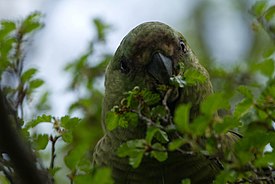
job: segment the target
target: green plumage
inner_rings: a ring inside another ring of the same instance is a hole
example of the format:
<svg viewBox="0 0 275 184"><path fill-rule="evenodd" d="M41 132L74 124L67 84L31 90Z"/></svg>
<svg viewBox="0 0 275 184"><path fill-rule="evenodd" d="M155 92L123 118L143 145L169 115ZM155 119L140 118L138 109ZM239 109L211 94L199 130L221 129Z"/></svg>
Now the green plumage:
<svg viewBox="0 0 275 184"><path fill-rule="evenodd" d="M168 84L170 75L183 75L187 69L195 70L201 75L205 77L206 81L172 91L174 96L168 100L170 110L173 112L177 105L184 103L191 103L190 120L194 119L199 113L199 105L208 95L212 93L212 87L208 73L205 68L201 65L184 38L181 34L165 24L157 22L148 22L138 26L128 33L119 46L112 60L109 64L106 71L105 86L105 95L103 107L103 124L105 135L98 143L94 151L94 161L97 166L111 166L113 173L113 177L117 183L142 184L175 184L180 183L183 178L190 178L193 183L211 183L221 167L217 160L208 158L200 154L193 154L181 153L177 151L173 152L169 152L168 159L162 163L152 158L144 157L141 164L137 169L133 169L128 163L128 159L118 157L115 152L120 145L125 142L132 139L139 139L145 137L146 129L140 122L137 127L121 128L117 128L112 131L107 131L105 123L106 113L110 111L115 105L119 105L124 96L124 92L132 90L135 86L139 86L140 88L155 91L158 84Z"/></svg>

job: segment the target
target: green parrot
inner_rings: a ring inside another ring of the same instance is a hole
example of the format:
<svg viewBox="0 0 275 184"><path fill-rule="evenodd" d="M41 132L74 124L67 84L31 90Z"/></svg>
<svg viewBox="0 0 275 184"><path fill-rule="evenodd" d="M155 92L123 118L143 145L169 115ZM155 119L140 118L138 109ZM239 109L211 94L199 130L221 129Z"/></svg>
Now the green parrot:
<svg viewBox="0 0 275 184"><path fill-rule="evenodd" d="M119 127L111 131L107 130L105 121L107 113L116 105L120 104L125 92L132 90L135 86L152 91L156 91L156 87L161 84L168 85L171 77L184 72L180 65L184 64L185 68L193 69L197 71L207 79L204 82L182 88L175 89L172 97L168 101L168 106L172 113L179 104L187 103L191 103L190 117L190 121L198 116L200 104L205 98L213 92L208 72L199 62L195 55L186 41L182 34L176 31L164 23L156 22L147 22L139 25L129 32L121 42L106 70L105 81L105 94L103 106L103 127L105 134L99 141L96 146L93 154L94 164L98 166L109 166L112 170L112 176L117 184L179 184L184 178L189 178L192 184L197 183L205 184L210 183L214 180L215 176L222 168L220 162L215 158L210 158L200 154L189 154L176 151L168 153L168 159L162 162L150 157L144 157L139 167L134 169L130 166L127 158L122 158L117 156L116 151L121 144L129 140L144 138L146 131L144 124L140 121L136 127L122 128Z"/></svg>

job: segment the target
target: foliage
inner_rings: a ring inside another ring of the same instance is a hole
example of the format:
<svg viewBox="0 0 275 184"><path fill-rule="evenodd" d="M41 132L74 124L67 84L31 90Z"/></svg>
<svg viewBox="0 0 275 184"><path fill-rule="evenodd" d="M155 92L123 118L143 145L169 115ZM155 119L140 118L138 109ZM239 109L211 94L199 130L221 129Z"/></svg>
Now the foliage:
<svg viewBox="0 0 275 184"><path fill-rule="evenodd" d="M105 33L108 27L99 19L93 20L99 34L95 39L85 53L66 67L66 70L73 73L70 89L75 90L83 89L86 90L86 96L79 96L76 102L71 105L69 112L80 110L85 117L81 119L67 115L59 118L51 115L43 114L37 116L31 120L27 120L24 115L24 110L28 108L37 89L44 85L44 80L37 78L38 68L24 68L27 45L34 32L44 27L40 20L42 16L37 12L31 14L23 20L19 22L5 20L1 21L0 34L0 67L1 89L4 93L6 98L6 105L15 126L19 129L30 144L37 157L49 161L48 167L39 163L42 167L46 167L49 172L55 179L57 183L65 180L57 177L58 173L62 173L67 172L68 179L76 183L96 183L104 177L103 183L112 183L110 176L110 170L107 168L94 171L91 162L86 160L91 160L89 152L102 134L100 128L100 120L101 108L98 107L102 100L102 93L93 87L96 79L101 77L103 73L107 63L111 57L109 54L105 53L97 66L89 66L88 61L94 52L93 44L97 44L104 43ZM1 183L14 183L14 169L4 150L1 149L0 170ZM40 99L35 107L37 111L33 111L33 113L39 114L39 110L45 110L49 109L48 98L49 93L47 92L42 94ZM36 133L36 128L43 124L51 125L52 133ZM50 155L50 159L43 157L43 152ZM63 157L64 163L57 160L56 157ZM57 153L61 148L62 146L65 154Z"/></svg>
<svg viewBox="0 0 275 184"><path fill-rule="evenodd" d="M215 63L207 59L206 62L217 93L209 96L201 105L200 110L201 114L190 123L189 116L190 104L180 104L172 117L166 102L159 94L136 87L132 90L125 93L125 97L119 106L115 106L107 115L107 128L111 131L117 128L128 128L136 125L141 118L146 125L146 136L141 139L131 140L121 145L117 151L118 157L129 157L129 163L133 168L137 168L144 157L151 157L161 162L168 158L168 153L177 150L181 150L182 146L188 144L191 149L190 154L199 152L205 155L219 157L224 169L216 178L215 183L274 183L275 141L274 127L275 115L275 83L274 72L275 64L274 60L275 46L271 44L259 50L259 39L255 37L255 42L251 47L251 53L242 67L237 67L230 69L215 67ZM19 130L31 146L32 150L43 163L37 162L40 167L46 167L56 183L61 183L65 181L78 184L85 183L112 183L110 168L93 169L91 161L91 151L97 141L102 135L100 124L101 105L103 95L101 90L96 87L98 81L102 79L107 64L111 58L110 54L106 52L99 53L98 48L106 45L106 36L110 27L98 18L93 21L97 34L90 44L89 48L78 58L67 65L64 69L72 75L69 90L76 94L76 99L69 108L68 114L79 113L82 118L65 115L61 117L54 117L49 114L39 114L39 110L49 110L48 97L48 92L42 94L36 106L37 111L33 112L34 116L33 120L27 120L24 114L36 91L45 84L44 80L37 78L38 68L25 68L25 58L28 44L34 33L43 27L40 13L34 12L20 22L2 20L0 26L0 86L5 95L8 111L15 128ZM258 1L252 7L249 13L256 18L252 25L256 35L267 34L274 44L275 36L274 22L275 18L275 7L269 5L268 1ZM0 183L13 183L14 173L13 166L2 148L0 148ZM193 85L197 82L204 82L203 78L194 71L188 71L185 77L175 76L171 79L171 85L184 89L188 85ZM231 129L243 136L228 148L226 138L235 140L236 136L228 136ZM36 128L43 124L51 125L51 133L37 133ZM166 100L169 96L169 86L159 86L159 90L166 92ZM202 47L202 55L209 59L206 48ZM171 139L170 134L177 132L177 139ZM181 182L190 184L190 180L186 179ZM49 155L49 157L43 156L43 152ZM217 110L221 115L217 115Z"/></svg>

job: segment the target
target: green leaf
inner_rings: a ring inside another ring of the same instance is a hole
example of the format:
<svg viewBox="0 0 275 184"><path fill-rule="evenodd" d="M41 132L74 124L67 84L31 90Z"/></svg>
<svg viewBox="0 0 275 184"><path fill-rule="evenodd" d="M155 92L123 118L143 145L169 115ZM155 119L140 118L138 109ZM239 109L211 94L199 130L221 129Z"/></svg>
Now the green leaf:
<svg viewBox="0 0 275 184"><path fill-rule="evenodd" d="M157 106L152 108L150 112L152 119L156 119L165 117L167 112L164 106L163 105L159 105Z"/></svg>
<svg viewBox="0 0 275 184"><path fill-rule="evenodd" d="M147 130L146 134L146 138L145 139L147 143L147 144L151 144L152 141L154 137L160 142L163 143L167 143L169 141L167 133L164 131L163 131L156 127L149 127Z"/></svg>
<svg viewBox="0 0 275 184"><path fill-rule="evenodd" d="M62 138L64 142L68 143L72 143L73 139L73 134L72 133L74 132L70 131L66 131L62 133Z"/></svg>
<svg viewBox="0 0 275 184"><path fill-rule="evenodd" d="M265 76L269 78L271 78L273 75L274 74L275 62L274 60L270 58L271 59L267 59L262 62L258 63L253 66L252 65L252 69L259 71Z"/></svg>
<svg viewBox="0 0 275 184"><path fill-rule="evenodd" d="M62 128L63 127L66 129L70 130L77 126L78 124L78 123L82 120L76 117L71 118L70 116L66 115L67 116L63 116L60 120Z"/></svg>
<svg viewBox="0 0 275 184"><path fill-rule="evenodd" d="M189 131L189 116L191 105L189 104L183 104L176 108L176 109L174 117L174 122L177 128L181 133L185 133Z"/></svg>
<svg viewBox="0 0 275 184"><path fill-rule="evenodd" d="M93 21L94 24L97 30L97 39L100 41L105 41L106 37L106 30L110 28L110 26L106 24L101 20L99 18L95 18Z"/></svg>
<svg viewBox="0 0 275 184"><path fill-rule="evenodd" d="M273 20L274 22L275 14L275 6L274 5L270 7L265 11L264 16L267 21L272 21Z"/></svg>
<svg viewBox="0 0 275 184"><path fill-rule="evenodd" d="M119 116L119 118L118 125L123 128L127 128L128 127L128 123L127 119L123 116Z"/></svg>
<svg viewBox="0 0 275 184"><path fill-rule="evenodd" d="M269 165L273 165L274 167L275 163L275 155L273 151L273 153L271 152L266 152L262 157L258 158L257 159L255 162L255 166L259 168L268 167Z"/></svg>
<svg viewBox="0 0 275 184"><path fill-rule="evenodd" d="M251 11L254 15L258 17L261 16L267 7L268 3L266 0L260 0L262 1L258 1L254 4L253 5L251 9Z"/></svg>
<svg viewBox="0 0 275 184"><path fill-rule="evenodd" d="M234 182L237 177L236 176L236 172L234 171L225 170L221 171L217 177L216 177L214 182L212 183L217 184L224 184L229 182L233 183L231 182Z"/></svg>
<svg viewBox="0 0 275 184"><path fill-rule="evenodd" d="M155 135L155 138L161 143L165 143L169 142L169 140L168 136L166 132L160 129L159 128Z"/></svg>
<svg viewBox="0 0 275 184"><path fill-rule="evenodd" d="M38 88L44 84L44 81L40 79L35 79L31 81L30 80L29 87L30 89L34 89Z"/></svg>
<svg viewBox="0 0 275 184"><path fill-rule="evenodd" d="M56 176L54 175L63 168L59 167L54 167L53 169L49 168L48 167L49 172L52 176Z"/></svg>
<svg viewBox="0 0 275 184"><path fill-rule="evenodd" d="M136 140L132 140L128 141L125 143L121 144L117 150L117 155L120 157L124 157L129 156L129 163L133 168L137 168L141 162L144 154L145 152L145 147L146 143L144 139L138 139Z"/></svg>
<svg viewBox="0 0 275 184"><path fill-rule="evenodd" d="M110 131L114 130L119 125L119 121L120 119L119 115L114 112L110 111L111 112L108 112L106 116L106 121L105 119L106 123L107 129Z"/></svg>
<svg viewBox="0 0 275 184"><path fill-rule="evenodd" d="M244 98L246 99L243 99L240 103L236 105L234 113L234 117L239 118L245 115L249 110L252 106L253 105L253 101L250 99Z"/></svg>
<svg viewBox="0 0 275 184"><path fill-rule="evenodd" d="M151 144L153 138L157 132L158 130L158 128L152 126L148 128L147 129L146 134L146 138L145 139L148 144Z"/></svg>
<svg viewBox="0 0 275 184"><path fill-rule="evenodd" d="M138 123L139 119L138 114L133 112L128 112L123 114L123 119L127 122L127 126L126 126L127 128L128 124L132 126L132 127L136 127Z"/></svg>
<svg viewBox="0 0 275 184"><path fill-rule="evenodd" d="M215 113L220 109L229 107L229 103L228 102L224 97L222 93L215 93L210 95L202 102L201 107L201 112L205 114L206 115L212 116Z"/></svg>
<svg viewBox="0 0 275 184"><path fill-rule="evenodd" d="M0 48L1 60L2 60L0 64L1 68L1 69L5 69L5 65L7 67L11 62L9 57L11 52L12 52L13 46L16 41L16 39L14 38L7 38L7 39L0 41L1 46Z"/></svg>
<svg viewBox="0 0 275 184"><path fill-rule="evenodd" d="M83 184L87 183L92 184L93 182L93 176L90 174L79 174L81 175L77 175L73 178L75 179L73 180L75 184ZM105 177L101 178L101 181L103 178Z"/></svg>
<svg viewBox="0 0 275 184"><path fill-rule="evenodd" d="M230 116L226 116L223 118L223 122L219 123L217 123L214 125L214 129L218 134L225 133L232 129L236 127L238 127L239 123L239 120L234 117Z"/></svg>
<svg viewBox="0 0 275 184"><path fill-rule="evenodd" d="M275 54L275 46L270 46L267 48L266 49L263 53L263 57L266 58L270 57L270 55L271 57L274 52Z"/></svg>
<svg viewBox="0 0 275 184"><path fill-rule="evenodd" d="M151 152L151 156L152 156L157 159L157 160L161 162L165 161L168 157L168 154L164 146L159 143L156 143L152 145L153 152L152 150Z"/></svg>
<svg viewBox="0 0 275 184"><path fill-rule="evenodd" d="M176 139L172 141L171 141L168 146L169 151L174 151L180 148L183 144L187 143L188 142L183 139Z"/></svg>
<svg viewBox="0 0 275 184"><path fill-rule="evenodd" d="M129 159L129 163L133 168L137 168L140 164L141 162L145 151L143 150L137 150L131 154Z"/></svg>
<svg viewBox="0 0 275 184"><path fill-rule="evenodd" d="M39 135L34 135L33 140L33 145L35 150L44 150L46 147L49 141L48 135L46 134L37 134Z"/></svg>
<svg viewBox="0 0 275 184"><path fill-rule="evenodd" d="M203 83L205 82L207 78L204 74L199 71L195 69L187 69L184 73L185 80L188 85L192 85L196 84Z"/></svg>
<svg viewBox="0 0 275 184"><path fill-rule="evenodd" d="M145 149L146 141L143 139L135 139L137 140L132 140L128 141L125 143L121 144L117 150L117 155L120 157L125 157L130 155L137 150L144 149Z"/></svg>
<svg viewBox="0 0 275 184"><path fill-rule="evenodd" d="M47 115L43 114L44 115L39 116L35 119L28 123L27 122L26 128L29 129L27 128L32 128L36 126L41 123L46 123L44 122L49 123L53 122L52 121L52 117L51 115Z"/></svg>
<svg viewBox="0 0 275 184"><path fill-rule="evenodd" d="M160 100L161 99L159 94L152 93L151 91L146 90L142 90L141 94L143 97L145 103L149 106L157 104Z"/></svg>
<svg viewBox="0 0 275 184"><path fill-rule="evenodd" d="M91 184L114 184L114 182L112 178L112 172L110 168L104 167L100 167L102 168L97 168L94 175L91 177L93 178ZM83 184L89 183L88 181L87 183L87 179L86 181L84 177L83 179ZM90 177L90 174L89 175Z"/></svg>
<svg viewBox="0 0 275 184"><path fill-rule="evenodd" d="M251 90L247 88L249 87L245 86L241 85L242 86L239 86L237 90L239 91L237 92L239 92L247 98L252 99L253 99L253 95Z"/></svg>
<svg viewBox="0 0 275 184"><path fill-rule="evenodd" d="M90 143L89 145L88 142L79 141L77 145L74 145L73 149L70 150L64 158L64 163L65 161L66 166L72 170L76 169L78 167L81 160L88 152L90 147Z"/></svg>
<svg viewBox="0 0 275 184"><path fill-rule="evenodd" d="M39 21L39 20L41 17L41 13L37 12L35 12L31 14L22 22L21 30L23 34L29 33L41 28L42 28L42 24Z"/></svg>
<svg viewBox="0 0 275 184"><path fill-rule="evenodd" d="M10 33L16 29L16 24L12 21L1 21L0 30L0 40L2 41L4 38L5 37L10 34Z"/></svg>
<svg viewBox="0 0 275 184"><path fill-rule="evenodd" d="M183 179L181 182L181 184L191 184L191 180L189 179Z"/></svg>
<svg viewBox="0 0 275 184"><path fill-rule="evenodd" d="M199 136L204 135L205 132L210 122L211 118L212 117L206 116L201 115L197 117L190 125L190 132L192 132L192 135L196 135Z"/></svg>
<svg viewBox="0 0 275 184"><path fill-rule="evenodd" d="M33 68L31 68L29 69L22 74L21 79L24 84L25 82L30 80L37 72L37 69Z"/></svg>

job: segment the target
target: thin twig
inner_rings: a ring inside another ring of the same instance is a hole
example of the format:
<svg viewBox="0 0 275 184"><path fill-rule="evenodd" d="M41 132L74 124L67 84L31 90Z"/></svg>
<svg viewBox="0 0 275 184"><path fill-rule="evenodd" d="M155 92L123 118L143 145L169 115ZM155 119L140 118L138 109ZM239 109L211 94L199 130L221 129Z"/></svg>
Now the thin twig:
<svg viewBox="0 0 275 184"><path fill-rule="evenodd" d="M54 169L54 162L56 157L55 150L55 145L57 141L61 136L60 135L58 136L53 137L51 134L50 139L51 143L52 141L51 156L50 169Z"/></svg>
<svg viewBox="0 0 275 184"><path fill-rule="evenodd" d="M173 90L172 88L169 88L166 92L164 97L162 101L163 106L165 107L166 113L167 114L165 118L164 119L165 122L166 120L167 124L173 124L173 120L171 114L170 108L168 106L168 99L171 97Z"/></svg>

